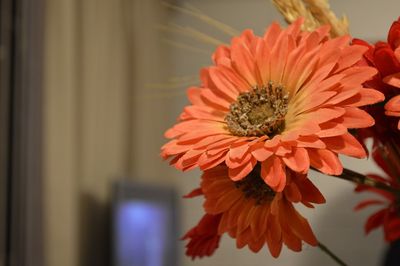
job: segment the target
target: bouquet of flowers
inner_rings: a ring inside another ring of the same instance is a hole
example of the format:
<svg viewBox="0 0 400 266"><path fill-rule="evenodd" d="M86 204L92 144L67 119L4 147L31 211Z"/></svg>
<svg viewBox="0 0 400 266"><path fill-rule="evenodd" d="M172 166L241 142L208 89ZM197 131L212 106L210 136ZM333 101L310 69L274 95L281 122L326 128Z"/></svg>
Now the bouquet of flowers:
<svg viewBox="0 0 400 266"><path fill-rule="evenodd" d="M400 117L400 19L394 22L389 31L387 40L372 44L348 35L348 22L346 18L338 19L329 8L327 1L297 0L286 1L274 0L275 4L290 26L284 28L276 23L269 25L262 36L255 35L252 30L247 30L232 38L230 45L220 45L212 55L213 65L202 69L200 75L201 84L188 88L187 93L190 105L185 107L176 124L166 132L165 136L171 140L162 147L162 157L170 160L171 166L184 171L200 167L202 171L200 185L184 197L204 197L204 215L198 224L185 234L183 239L187 240L187 255L194 258L212 255L218 247L221 236L227 234L235 239L238 248L247 247L257 253L262 247L267 246L272 256L278 257L284 245L294 251L301 251L303 243L319 247L341 265L346 264L319 242L306 218L295 208L298 203L310 208L325 202L325 198L308 177L310 170L322 172L326 175L351 181L356 184L355 192L371 191L377 194L376 198L361 202L355 209L376 205L383 206L366 221L365 228L367 233L376 228L383 226L386 240L390 242L400 239L400 123L396 117ZM357 158L371 156L387 175L383 176L372 174L364 175L343 167L339 155L345 155ZM365 141L373 138L372 150L366 150Z"/></svg>

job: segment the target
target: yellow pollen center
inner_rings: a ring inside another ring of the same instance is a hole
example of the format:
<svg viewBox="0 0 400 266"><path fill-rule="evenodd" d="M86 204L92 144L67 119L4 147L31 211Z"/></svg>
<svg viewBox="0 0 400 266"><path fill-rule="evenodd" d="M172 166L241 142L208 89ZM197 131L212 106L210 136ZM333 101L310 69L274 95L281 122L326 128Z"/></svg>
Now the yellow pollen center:
<svg viewBox="0 0 400 266"><path fill-rule="evenodd" d="M228 129L233 135L240 136L261 136L266 135L271 137L283 131L285 124L285 117L288 107L288 95L282 86L274 86L271 81L268 86L256 87L248 92L242 93L237 97L237 100L230 105L230 110L226 116L225 119Z"/></svg>

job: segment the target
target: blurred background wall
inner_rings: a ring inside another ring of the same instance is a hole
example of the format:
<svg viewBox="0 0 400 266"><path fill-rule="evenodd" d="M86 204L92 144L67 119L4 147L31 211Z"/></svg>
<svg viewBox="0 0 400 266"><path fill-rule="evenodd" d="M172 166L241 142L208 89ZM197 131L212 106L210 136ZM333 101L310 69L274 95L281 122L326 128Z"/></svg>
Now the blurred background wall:
<svg viewBox="0 0 400 266"><path fill-rule="evenodd" d="M162 132L166 127L165 120L170 113L164 99L158 98L150 101L146 99L146 82L153 80L162 80L167 74L167 54L158 40L154 26L162 23L164 16L157 1L96 0L90 1L58 0L47 2L46 18L45 79L45 101L44 105L45 121L44 146L45 160L44 164L45 184L44 200L45 206L45 239L46 259L48 265L109 265L108 255L110 246L108 235L109 226L108 221L112 180L123 178L148 179L168 181L159 157L159 148L162 143Z"/></svg>
<svg viewBox="0 0 400 266"><path fill-rule="evenodd" d="M186 103L183 86L176 86L173 77L186 77L181 82L194 81L200 67L209 64L211 46L160 30L158 26L170 23L195 27L229 43L227 37L183 14L166 8L157 0L46 0L45 23L44 156L44 188L45 258L47 266L109 265L110 240L107 236L111 186L115 179L133 179L173 186L182 194L197 186L199 179L199 171L183 174L171 169L159 157L159 148L165 141L162 135L165 130L174 123L179 112ZM353 213L352 208L362 197L352 193L353 185L314 174L312 178L326 196L328 203L313 210L301 210L308 217L318 237L351 265L377 265L384 250L380 231L364 238L363 227L366 213ZM250 27L260 34L272 20L283 20L269 1L261 0L182 0L173 2L179 5L189 4L239 30ZM375 40L384 38L392 21L397 19L400 3L395 0L376 1L332 0L330 5L337 14L346 13L350 20L352 34L357 37ZM301 254L285 251L278 260L272 259L265 248L257 256L246 250L236 250L234 241L225 236L219 249L213 257L193 262L182 257L182 265L334 265L329 258L316 249L306 246ZM182 201L182 233L195 225L202 214L201 200ZM345 159L347 165L364 173L376 169L370 162ZM192 48L186 49L170 44L185 43ZM181 253L183 257L184 250L181 242Z"/></svg>

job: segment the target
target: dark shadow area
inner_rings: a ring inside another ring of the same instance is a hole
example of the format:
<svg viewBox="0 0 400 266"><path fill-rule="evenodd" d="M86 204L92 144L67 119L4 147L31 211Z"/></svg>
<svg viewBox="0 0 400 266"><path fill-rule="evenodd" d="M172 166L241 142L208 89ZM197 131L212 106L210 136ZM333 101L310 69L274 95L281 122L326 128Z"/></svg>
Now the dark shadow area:
<svg viewBox="0 0 400 266"><path fill-rule="evenodd" d="M107 266L111 265L111 228L111 204L101 202L92 195L83 192L80 197L80 208L79 212L80 220L79 233L80 251L79 258L80 256L79 265L84 266L92 265L101 266Z"/></svg>
<svg viewBox="0 0 400 266"><path fill-rule="evenodd" d="M400 240L398 240L393 243L392 243L387 252L384 261L384 266L396 266L400 265Z"/></svg>

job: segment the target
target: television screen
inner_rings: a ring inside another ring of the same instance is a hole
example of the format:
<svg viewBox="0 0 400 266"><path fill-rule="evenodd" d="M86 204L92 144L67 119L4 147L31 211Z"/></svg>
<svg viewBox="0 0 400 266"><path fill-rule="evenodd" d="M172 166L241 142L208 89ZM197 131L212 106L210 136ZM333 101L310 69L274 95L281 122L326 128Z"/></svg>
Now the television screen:
<svg viewBox="0 0 400 266"><path fill-rule="evenodd" d="M174 266L178 265L177 256L178 230L177 219L176 193L172 189L128 182L118 182L115 187L115 194L113 212L113 266Z"/></svg>

